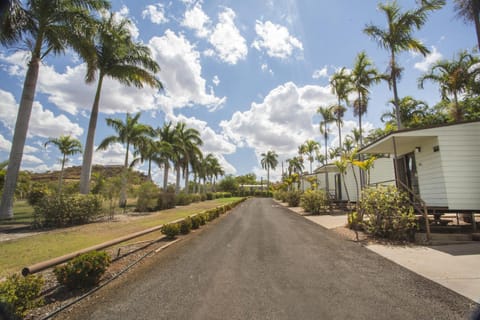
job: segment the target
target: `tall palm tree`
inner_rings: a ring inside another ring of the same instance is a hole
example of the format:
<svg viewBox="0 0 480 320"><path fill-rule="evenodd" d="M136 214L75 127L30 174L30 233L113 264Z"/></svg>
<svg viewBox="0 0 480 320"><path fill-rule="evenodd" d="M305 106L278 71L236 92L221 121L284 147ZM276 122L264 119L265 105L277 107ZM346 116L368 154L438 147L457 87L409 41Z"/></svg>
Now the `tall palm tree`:
<svg viewBox="0 0 480 320"><path fill-rule="evenodd" d="M173 145L174 155L174 163L177 176L176 177L176 193L179 193L180 189L180 175L183 170L185 177L185 183L186 189L188 192L188 184L189 168L192 158L201 153L199 147L203 145L203 143L198 130L192 128L188 128L184 122L178 122L175 127L175 137Z"/></svg>
<svg viewBox="0 0 480 320"><path fill-rule="evenodd" d="M480 0L454 0L454 7L458 17L463 19L466 22L474 22L476 32L478 49L480 49L480 23L479 19L480 13Z"/></svg>
<svg viewBox="0 0 480 320"><path fill-rule="evenodd" d="M109 4L106 0L32 0L28 1L13 1L5 14L1 19L0 45L13 46L22 41L30 52L30 57L26 74L13 136L5 184L0 207L0 218L13 218L13 198L20 168L33 102L35 95L40 63L47 56L52 53L56 55L64 53L67 48L71 48L84 59L88 54L88 48L85 44L90 37L95 24L92 11L108 8ZM87 68L91 70L90 63Z"/></svg>
<svg viewBox="0 0 480 320"><path fill-rule="evenodd" d="M147 46L133 41L128 28L130 20L122 19L118 23L113 14L107 16L103 16L95 38L95 42L92 47L93 51L89 58L89 63L93 65L94 71L89 73L86 78L87 82L93 82L97 72L98 81L90 117L81 172L80 183L80 192L85 194L89 192L89 182L91 173L94 145L94 140L99 110L100 98L104 77L109 77L129 86L134 86L141 89L145 84L154 88L162 89L162 83L154 76L160 69L157 63L152 59L150 51Z"/></svg>
<svg viewBox="0 0 480 320"><path fill-rule="evenodd" d="M330 80L331 92L337 96L337 104L333 106L332 111L335 117L339 135L339 147L342 148L342 141L341 128L343 124L343 117L346 111L346 107L342 105L342 100L348 105L349 101L348 97L352 89L350 81L350 76L344 66L340 70L333 74Z"/></svg>
<svg viewBox="0 0 480 320"><path fill-rule="evenodd" d="M390 87L393 91L394 97L397 122L397 127L402 130L402 126L399 107L399 98L397 86L397 82L402 70L397 63L397 55L406 50L418 52L425 56L429 53L427 47L418 40L413 37L413 32L419 29L427 22L428 12L439 9L445 4L445 0L432 0L430 1L421 1L421 6L412 10L408 10L403 12L396 1L379 4L378 8L386 15L387 21L387 25L386 29L370 24L365 27L364 32L379 44L379 46L389 51L390 55L389 68L389 74L387 78Z"/></svg>
<svg viewBox="0 0 480 320"><path fill-rule="evenodd" d="M425 80L429 80L439 84L442 100L449 101L451 96L453 97L453 101L450 112L454 121L462 121L464 117L464 113L461 105L459 101L459 96L463 93L467 91L472 80L472 76L468 69L474 64L479 61L465 51L463 51L458 54L458 59L454 59L450 61L446 60L442 60L435 63L426 74L422 75L419 79L419 87L423 89Z"/></svg>
<svg viewBox="0 0 480 320"><path fill-rule="evenodd" d="M115 143L121 143L125 145L126 149L122 182L122 188L120 198L120 206L125 206L127 197L126 193L127 181L127 173L129 165L129 157L130 147L136 147L140 145L146 136L154 136L154 131L150 126L140 123L139 120L141 114L140 112L133 116L127 113L125 123L121 119L107 118L106 121L107 125L111 127L116 131L117 135L108 136L101 142L97 149L98 150L106 150L111 145Z"/></svg>
<svg viewBox="0 0 480 320"><path fill-rule="evenodd" d="M358 116L360 135L360 147L363 143L362 136L363 136L362 129L362 115L367 112L369 96L369 87L374 83L378 83L380 80L380 76L370 60L364 51L362 51L357 55L351 75L351 84L353 91L355 91L357 95L353 105L354 109L354 115Z"/></svg>
<svg viewBox="0 0 480 320"><path fill-rule="evenodd" d="M162 128L157 128L157 134L160 139L163 143L168 144L169 146L168 150L163 150L165 151L163 155L160 160L160 161L164 168L164 173L163 190L166 191L168 186L168 176L170 167L170 163L173 159L173 146L175 142L176 137L175 136L175 129L170 121L163 124Z"/></svg>
<svg viewBox="0 0 480 320"><path fill-rule="evenodd" d="M333 122L335 121L335 119L332 112L332 106L326 107L321 106L317 109L317 113L318 113L322 116L322 120L320 122L320 133L323 134L324 138L324 146L325 152L324 152L326 160L328 164L328 139L329 129L328 125ZM326 191L328 194L329 190L329 184L328 173L326 170L325 175Z"/></svg>
<svg viewBox="0 0 480 320"><path fill-rule="evenodd" d="M270 169L276 170L275 169L278 164L278 156L275 151L271 150L270 150L266 153L262 153L261 155L262 159L261 160L261 164L262 168L267 170L267 190L270 191Z"/></svg>
<svg viewBox="0 0 480 320"><path fill-rule="evenodd" d="M319 143L313 140L307 140L303 145L303 149L305 154L306 154L310 164L310 175L313 171L312 165L315 158L315 154L319 151L319 147L320 147Z"/></svg>
<svg viewBox="0 0 480 320"><path fill-rule="evenodd" d="M79 140L75 139L70 136L61 136L58 138L49 138L44 145L46 148L48 144L52 144L56 146L62 154L61 167L58 186L58 193L61 193L61 189L62 185L64 170L65 163L68 161L67 156L69 156L77 154L82 153L82 146Z"/></svg>
<svg viewBox="0 0 480 320"><path fill-rule="evenodd" d="M141 138L134 152L135 159L131 161L130 167L132 167L139 163L148 162L147 178L152 182L152 178L151 174L152 168L151 169L152 162L156 163L160 168L163 164L163 159L170 154L171 146L170 144L164 141L159 140L155 140L148 136L146 136Z"/></svg>

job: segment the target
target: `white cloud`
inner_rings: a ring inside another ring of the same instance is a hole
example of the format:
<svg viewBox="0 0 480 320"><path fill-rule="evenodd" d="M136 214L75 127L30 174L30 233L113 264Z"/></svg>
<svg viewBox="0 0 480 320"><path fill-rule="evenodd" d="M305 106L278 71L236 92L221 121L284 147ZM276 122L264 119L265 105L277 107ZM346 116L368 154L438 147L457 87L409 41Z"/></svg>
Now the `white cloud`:
<svg viewBox="0 0 480 320"><path fill-rule="evenodd" d="M54 115L52 111L44 109L42 105L39 102L35 101L32 108L32 113L30 119L28 133L29 136L51 137L62 135L71 135L74 137L78 137L83 134L83 129L77 124L72 122L64 115ZM0 121L9 129L13 130L18 112L18 106L12 94L0 89Z"/></svg>
<svg viewBox="0 0 480 320"><path fill-rule="evenodd" d="M328 78L328 68L329 67L325 66L321 69L317 70L315 70L312 76L313 79Z"/></svg>
<svg viewBox="0 0 480 320"><path fill-rule="evenodd" d="M22 162L26 163L27 164L42 164L44 163L43 160L42 160L37 157L33 155L28 155L24 154L22 158Z"/></svg>
<svg viewBox="0 0 480 320"><path fill-rule="evenodd" d="M3 151L10 152L11 148L11 141L8 140L4 138L4 136L0 134L0 151Z"/></svg>
<svg viewBox="0 0 480 320"><path fill-rule="evenodd" d="M248 51L246 41L240 33L234 22L235 16L235 12L229 8L225 8L225 10L219 14L219 21L214 28L212 33L209 38L209 41L214 48L216 55L223 61L229 64L236 64L238 61L246 58Z"/></svg>
<svg viewBox="0 0 480 320"><path fill-rule="evenodd" d="M168 18L165 15L164 5L161 3L151 5L147 5L145 9L142 12L142 16L145 20L145 18L150 18L150 21L155 24L160 24L168 22Z"/></svg>
<svg viewBox="0 0 480 320"><path fill-rule="evenodd" d="M329 87L311 86L297 87L293 82L288 82L272 90L261 103L252 103L251 108L244 112L236 112L229 121L223 121L219 124L223 129L226 136L240 147L249 147L254 149L257 156L268 150L275 150L280 156L279 160L294 156L298 146L308 139L320 139L318 124L311 122L319 104L328 104L335 101L335 97L331 95Z"/></svg>
<svg viewBox="0 0 480 320"><path fill-rule="evenodd" d="M267 72L271 74L272 76L273 74L273 70L269 68L268 64L264 63L261 65L261 69L263 72Z"/></svg>
<svg viewBox="0 0 480 320"><path fill-rule="evenodd" d="M209 36L211 32L210 27L211 23L210 18L206 15L201 6L201 2L197 2L194 6L186 11L184 17L183 22L182 20L181 25L191 29L195 30L197 36L201 38L205 38Z"/></svg>
<svg viewBox="0 0 480 320"><path fill-rule="evenodd" d="M124 4L118 12L116 12L116 17L123 18L130 20L131 24L127 25L127 29L128 29L133 39L138 39L140 33L138 28L134 22L129 16L129 8L126 6Z"/></svg>
<svg viewBox="0 0 480 320"><path fill-rule="evenodd" d="M432 65L438 61L443 57L441 53L437 51L436 47L432 46L432 48L431 53L426 55L422 61L414 64L414 68L415 68L423 72L427 72Z"/></svg>
<svg viewBox="0 0 480 320"><path fill-rule="evenodd" d="M93 164L104 165L123 165L125 157L126 151L125 147L119 143L114 143L105 150L99 150L95 149L93 160ZM129 161L132 161L131 153Z"/></svg>
<svg viewBox="0 0 480 320"><path fill-rule="evenodd" d="M285 59L291 56L294 50L303 51L303 44L295 37L291 36L287 28L283 26L275 24L270 21L262 22L257 20L255 28L257 34L257 38L252 44L253 47L260 51L265 49L268 56Z"/></svg>
<svg viewBox="0 0 480 320"><path fill-rule="evenodd" d="M200 55L193 45L182 35L176 35L172 30L167 30L163 37L155 37L150 40L149 45L156 60L162 67L161 78L165 88L165 94L158 97L157 103L169 109L182 107L194 104L204 105L214 109L217 108L225 102L225 98L216 97L213 91L207 93L206 88L206 80L201 76L202 67L200 63Z"/></svg>
<svg viewBox="0 0 480 320"><path fill-rule="evenodd" d="M220 84L220 80L218 76L216 74L213 78L212 82L213 82L215 86L218 86Z"/></svg>

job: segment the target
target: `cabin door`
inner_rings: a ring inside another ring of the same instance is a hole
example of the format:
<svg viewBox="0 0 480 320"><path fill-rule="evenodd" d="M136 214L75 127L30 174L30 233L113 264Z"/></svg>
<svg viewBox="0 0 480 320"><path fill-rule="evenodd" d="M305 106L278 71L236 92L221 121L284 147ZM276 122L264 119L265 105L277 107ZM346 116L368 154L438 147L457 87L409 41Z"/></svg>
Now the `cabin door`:
<svg viewBox="0 0 480 320"><path fill-rule="evenodd" d="M398 187L405 190L405 185L410 190L416 195L419 196L419 189L417 167L416 169L415 153L412 152L404 155L398 158L395 162L396 169L397 175L397 181L401 182Z"/></svg>

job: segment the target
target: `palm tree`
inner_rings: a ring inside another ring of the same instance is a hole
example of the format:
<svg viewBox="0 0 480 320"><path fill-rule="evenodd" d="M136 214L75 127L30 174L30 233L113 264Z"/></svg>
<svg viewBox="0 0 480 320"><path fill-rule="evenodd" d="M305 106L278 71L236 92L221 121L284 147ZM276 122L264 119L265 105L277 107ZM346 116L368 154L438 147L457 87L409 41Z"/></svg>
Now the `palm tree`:
<svg viewBox="0 0 480 320"><path fill-rule="evenodd" d="M267 190L270 191L270 169L276 170L275 169L278 164L278 156L275 151L270 150L266 153L262 153L261 155L262 159L261 160L261 164L262 168L267 170Z"/></svg>
<svg viewBox="0 0 480 320"><path fill-rule="evenodd" d="M5 183L0 209L0 218L13 218L13 199L23 154L24 147L39 73L39 67L42 60L51 53L56 55L64 53L67 48L71 48L84 59L89 54L84 42L89 38L95 23L91 10L108 9L109 2L105 0L65 0L59 1L43 0L35 1L13 1L5 14L1 19L0 44L7 46L13 46L20 42L24 42L30 52L30 57L26 74L13 137Z"/></svg>
<svg viewBox="0 0 480 320"><path fill-rule="evenodd" d="M410 96L406 96L400 100L400 111L401 121L405 128L419 127L424 125L424 118L426 115L428 108L428 106L425 101L417 100ZM396 118L395 107L390 111L382 114L380 120L385 123L396 128L397 123ZM390 102L393 103L393 101Z"/></svg>
<svg viewBox="0 0 480 320"><path fill-rule="evenodd" d="M326 158L328 163L328 136L329 130L328 125L333 122L335 121L335 119L332 112L332 106L326 107L322 107L322 106L317 109L317 113L319 113L322 117L322 119L320 123L320 133L323 134L324 138L325 160ZM327 194L329 192L329 188L328 173L329 172L325 171L325 180L326 186L325 186Z"/></svg>
<svg viewBox="0 0 480 320"><path fill-rule="evenodd" d="M154 76L160 69L158 65L151 57L151 53L147 46L142 44L133 42L128 28L129 20L122 19L119 23L112 13L108 16L104 16L98 29L92 49L94 53L89 56L89 63L93 65L94 70L88 74L86 78L87 82L93 82L95 79L95 73L98 73L98 79L96 91L92 107L86 141L80 180L80 192L85 194L89 192L89 182L91 173L94 145L94 140L99 110L100 97L103 81L106 76L116 80L123 84L139 88L143 88L144 84L148 85L154 88L162 88L162 83Z"/></svg>
<svg viewBox="0 0 480 320"><path fill-rule="evenodd" d="M455 4L454 7L458 17L463 19L466 22L473 22L475 26L477 41L478 48L480 49L480 23L479 19L480 13L480 0L454 0Z"/></svg>
<svg viewBox="0 0 480 320"><path fill-rule="evenodd" d="M389 51L390 55L388 82L390 87L393 91L394 96L397 124L398 129L402 129L402 126L399 107L399 98L397 86L397 81L401 73L401 69L398 65L396 59L398 54L406 50L418 52L425 56L430 52L419 40L414 38L412 34L415 29L420 29L426 22L429 11L440 9L445 4L445 0L432 0L430 1L421 1L421 7L403 12L402 13L397 1L389 2L385 4L379 4L378 9L385 13L387 20L387 27L386 29L370 24L365 27L364 32L379 44L379 46Z"/></svg>
<svg viewBox="0 0 480 320"><path fill-rule="evenodd" d="M331 92L337 96L337 104L333 106L332 111L335 117L339 135L339 147L342 148L342 142L341 127L343 124L343 116L347 109L341 103L343 100L348 106L348 96L352 89L350 82L350 76L347 71L345 67L343 67L333 75L330 80Z"/></svg>
<svg viewBox="0 0 480 320"><path fill-rule="evenodd" d="M198 130L191 128L187 128L184 122L176 123L175 130L173 147L174 159L174 163L177 176L176 177L176 193L179 193L180 189L180 174L183 170L185 177L185 185L188 193L188 184L189 168L192 158L201 153L199 146L204 145Z"/></svg>
<svg viewBox="0 0 480 320"><path fill-rule="evenodd" d="M152 162L156 163L160 168L163 164L163 159L170 153L171 147L169 143L159 140L155 140L150 137L146 136L142 137L137 146L137 148L134 152L135 159L131 161L130 167L134 166L140 162L142 163L146 161L148 162L148 167L147 176L150 181L152 181L151 170L151 166Z"/></svg>
<svg viewBox="0 0 480 320"><path fill-rule="evenodd" d="M126 149L123 174L122 189L120 197L120 206L124 207L126 203L127 172L129 163L129 152L131 146L136 147L142 143L146 136L154 136L154 131L150 126L140 123L139 120L141 114L140 112L133 116L127 113L125 123L120 119L107 118L106 121L107 125L111 127L116 131L117 135L108 136L101 142L97 149L98 150L106 150L111 145L115 143L121 143L125 145Z"/></svg>
<svg viewBox="0 0 480 320"><path fill-rule="evenodd" d="M169 123L164 123L163 127L157 129L157 134L162 142L169 145L169 147L160 159L161 164L164 166L164 173L163 190L166 191L168 186L168 177L170 166L170 161L173 160L173 146L175 142L175 130L171 122L167 122Z"/></svg>
<svg viewBox="0 0 480 320"><path fill-rule="evenodd" d="M44 145L46 148L48 144L53 144L58 148L62 155L61 168L58 187L58 193L61 193L62 181L63 181L64 165L68 161L67 156L78 154L82 152L82 146L79 140L75 139L70 136L61 136L58 138L51 138L46 141Z"/></svg>
<svg viewBox="0 0 480 320"><path fill-rule="evenodd" d="M447 101L453 96L453 102L451 105L451 114L453 119L458 122L463 120L464 114L462 107L459 101L459 96L463 93L467 91L471 82L472 76L469 71L469 68L475 63L479 61L465 51L461 51L458 56L458 59L450 61L444 60L438 62L431 66L430 71L419 78L419 87L423 89L425 80L430 80L439 84L442 100Z"/></svg>
<svg viewBox="0 0 480 320"><path fill-rule="evenodd" d="M315 159L315 154L319 151L319 147L320 147L319 143L313 140L308 140L301 146L303 146L302 150L304 151L304 154L306 154L310 163L310 175L313 171L312 166L313 162Z"/></svg>
<svg viewBox="0 0 480 320"><path fill-rule="evenodd" d="M369 88L373 83L377 83L381 80L377 72L372 63L368 58L365 52L362 52L357 55L351 75L351 84L353 91L357 92L357 97L353 104L354 110L354 115L358 115L360 136L360 148L363 143L362 134L362 115L367 112L369 96Z"/></svg>

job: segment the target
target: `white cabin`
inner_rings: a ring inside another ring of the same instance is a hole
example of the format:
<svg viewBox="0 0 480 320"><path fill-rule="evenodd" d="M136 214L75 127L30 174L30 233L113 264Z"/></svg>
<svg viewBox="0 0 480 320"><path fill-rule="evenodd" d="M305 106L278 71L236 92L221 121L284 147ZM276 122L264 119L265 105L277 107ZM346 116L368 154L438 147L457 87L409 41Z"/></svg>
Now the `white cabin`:
<svg viewBox="0 0 480 320"><path fill-rule="evenodd" d="M358 152L368 154L387 154L396 159L393 171L396 179L406 185L425 202L428 207L443 207L451 210L480 211L480 121L472 121L419 129L407 129L393 132L363 148Z"/></svg>

